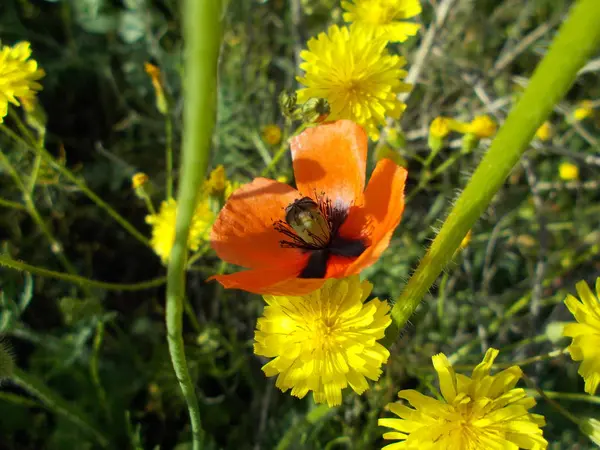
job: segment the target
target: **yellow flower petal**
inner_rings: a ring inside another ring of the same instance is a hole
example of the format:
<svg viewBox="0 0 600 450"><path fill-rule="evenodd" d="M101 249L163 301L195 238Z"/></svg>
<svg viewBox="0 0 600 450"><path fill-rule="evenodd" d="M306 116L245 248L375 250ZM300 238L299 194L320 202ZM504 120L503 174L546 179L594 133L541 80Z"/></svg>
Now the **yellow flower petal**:
<svg viewBox="0 0 600 450"><path fill-rule="evenodd" d="M596 296L584 281L577 282L576 288L581 300L569 295L565 301L566 306L578 322L565 325L563 331L565 336L574 338L568 349L573 360L582 362L577 372L585 379L585 391L591 395L595 393L600 382L600 276L596 281Z"/></svg>

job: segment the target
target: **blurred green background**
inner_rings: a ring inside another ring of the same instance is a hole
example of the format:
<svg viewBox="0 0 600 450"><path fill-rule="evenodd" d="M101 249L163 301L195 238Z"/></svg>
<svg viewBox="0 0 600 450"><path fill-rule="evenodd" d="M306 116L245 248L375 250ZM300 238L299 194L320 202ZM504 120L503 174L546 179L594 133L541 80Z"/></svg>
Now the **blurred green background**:
<svg viewBox="0 0 600 450"><path fill-rule="evenodd" d="M558 340L553 323L572 319L561 302L580 279L592 284L600 273L600 113L576 122L571 115L579 100L591 99L600 107L599 58L589 64L551 118L553 136L549 141L536 140L473 231L471 240L433 288L393 348L381 380L361 397L345 391L343 406L323 412L308 398L300 400L279 392L260 370L265 361L252 354L253 330L264 303L259 296L224 289L203 280L220 269L220 260L208 252L188 274L189 311L184 330L188 359L211 449L374 449L383 446L377 420L399 389L414 388L426 393L436 382L429 358L437 352L460 353L460 364L476 364L488 346L499 348L501 361L516 361L566 346L569 340ZM35 395L9 380L0 385L0 450L101 448L98 437L76 421L90 423L114 449L190 449L188 417L168 356L164 323L164 286L135 292L94 289L88 292L69 283L0 268L0 332L23 373L52 392ZM57 157L64 152L66 166L147 236L146 207L131 189L131 175L147 172L155 206L164 198L165 119L156 109L153 88L143 63L159 65L172 109L175 150L180 146L182 47L179 0L4 0L0 5L0 38L6 46L22 40L31 41L34 57L47 72L39 98L48 118L46 148ZM437 33L403 119L392 126L401 136L384 145L409 167L408 202L402 222L382 259L365 273L379 299L396 299L455 197L490 143L484 139L474 151L461 153L456 135L426 169L428 125L439 114L470 121L476 114L489 114L500 124L541 57L572 2L564 0L454 0L444 26ZM228 7L221 54L217 125L210 167L223 164L230 179L241 183L251 180L270 164L278 148L262 136L266 124L287 128L276 103L282 89L296 89L297 54L308 38L343 20L337 0L231 0ZM161 276L165 271L158 257L128 234L51 167L44 167L34 192L34 202L80 275L108 282L132 283ZM0 252L34 265L60 271L62 266L27 213L3 207L0 211ZM527 374L548 391L583 393L583 382L568 355L523 367ZM545 435L553 449L591 449L593 443L540 399L536 412L546 415ZM424 0L420 35L392 48L412 62L439 2ZM18 170L29 174L34 156L2 135L0 145ZM570 411L600 419L599 397L586 401L558 401ZM0 169L0 197L19 202L21 194L4 169ZM559 177L559 164L567 162L579 166L579 178L566 182ZM287 153L274 167L273 176L293 177ZM369 171L382 150L370 152ZM66 404L47 400L59 395Z"/></svg>

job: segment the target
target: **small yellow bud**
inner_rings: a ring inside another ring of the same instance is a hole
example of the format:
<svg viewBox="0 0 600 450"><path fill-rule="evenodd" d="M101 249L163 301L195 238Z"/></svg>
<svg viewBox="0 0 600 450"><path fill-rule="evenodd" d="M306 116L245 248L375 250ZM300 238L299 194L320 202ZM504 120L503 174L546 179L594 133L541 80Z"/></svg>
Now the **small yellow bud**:
<svg viewBox="0 0 600 450"><path fill-rule="evenodd" d="M492 136L496 133L497 129L497 125L490 117L486 115L482 115L474 118L470 123L468 127L468 132L474 135L479 139L484 138L488 138Z"/></svg>
<svg viewBox="0 0 600 450"><path fill-rule="evenodd" d="M318 98L311 98L302 105L302 118L303 122L308 124L313 123L319 123L325 120L328 116L330 112L330 108L329 104L326 99Z"/></svg>
<svg viewBox="0 0 600 450"><path fill-rule="evenodd" d="M275 124L270 124L263 127L262 132L262 137L264 141L270 145L276 145L281 142L282 134L281 128Z"/></svg>
<svg viewBox="0 0 600 450"><path fill-rule="evenodd" d="M593 102L589 100L584 100L579 102L576 108L573 113L573 116L576 121L580 121L585 119L593 115Z"/></svg>
<svg viewBox="0 0 600 450"><path fill-rule="evenodd" d="M429 129L429 135L441 139L445 138L449 134L451 130L450 126L450 122L448 118L442 117L436 117L431 123Z"/></svg>
<svg viewBox="0 0 600 450"><path fill-rule="evenodd" d="M559 165L559 174L560 178L564 181L571 181L579 179L579 170L576 165L571 163L564 162Z"/></svg>
<svg viewBox="0 0 600 450"><path fill-rule="evenodd" d="M168 107L166 98L163 86L161 73L158 67L148 62L144 63L144 68L146 72L150 77L155 92L156 100L156 106L158 110L161 114L166 115L168 111Z"/></svg>
<svg viewBox="0 0 600 450"><path fill-rule="evenodd" d="M471 240L472 236L472 230L469 230L462 240L460 244L460 249L465 249L469 244Z"/></svg>
<svg viewBox="0 0 600 450"><path fill-rule="evenodd" d="M276 178L276 181L287 184L289 180L287 176L281 175Z"/></svg>
<svg viewBox="0 0 600 450"><path fill-rule="evenodd" d="M135 191L141 187L145 184L146 184L149 179L148 175L144 173L140 172L135 174L132 177L132 187Z"/></svg>
<svg viewBox="0 0 600 450"><path fill-rule="evenodd" d="M548 141L552 136L553 132L551 124L547 121L540 126L536 132L535 136L539 139L543 141Z"/></svg>
<svg viewBox="0 0 600 450"><path fill-rule="evenodd" d="M205 182L205 189L209 195L218 195L222 193L226 190L228 182L226 174L223 165L219 165L211 171L208 178Z"/></svg>

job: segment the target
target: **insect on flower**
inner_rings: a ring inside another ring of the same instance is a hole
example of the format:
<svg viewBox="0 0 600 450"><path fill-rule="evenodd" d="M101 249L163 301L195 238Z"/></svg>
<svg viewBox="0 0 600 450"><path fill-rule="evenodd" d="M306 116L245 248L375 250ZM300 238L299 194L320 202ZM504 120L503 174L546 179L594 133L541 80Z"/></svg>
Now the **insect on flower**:
<svg viewBox="0 0 600 450"><path fill-rule="evenodd" d="M211 245L222 260L251 269L231 274L214 276L224 287L242 289L256 293L278 295L302 295L319 288L327 278L341 278L356 274L376 261L388 245L392 234L399 222L404 208L404 188L407 172L388 158L379 161L365 190L367 137L363 129L352 121L343 120L309 129L292 139L291 150L297 189L274 180L258 178L234 192L222 210L212 229Z"/></svg>

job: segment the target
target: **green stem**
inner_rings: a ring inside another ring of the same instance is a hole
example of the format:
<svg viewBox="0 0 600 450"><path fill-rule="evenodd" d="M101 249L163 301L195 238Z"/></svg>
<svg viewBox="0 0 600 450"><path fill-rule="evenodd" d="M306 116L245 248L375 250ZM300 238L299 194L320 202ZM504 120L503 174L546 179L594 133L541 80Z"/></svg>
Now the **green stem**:
<svg viewBox="0 0 600 450"><path fill-rule="evenodd" d="M291 123L286 123L286 125L284 128L284 134L279 148L270 162L261 172L260 175L262 177L268 175L276 166L288 149L289 139L296 136L306 129L307 125L303 123L296 130L290 137L290 133Z"/></svg>
<svg viewBox="0 0 600 450"><path fill-rule="evenodd" d="M600 43L600 10L597 0L579 0L571 9L569 16L560 28L546 55L536 69L524 94L510 113L486 155L477 168L468 184L450 212L440 231L394 306L391 313L395 327L390 332L389 337L396 337L415 310L422 299L453 255L465 235L485 210L528 146L536 131L552 111L553 106L563 97L577 77L577 72L597 49Z"/></svg>
<svg viewBox="0 0 600 450"><path fill-rule="evenodd" d="M555 280L563 277L583 262L588 260L597 256L598 252L598 244L593 244L585 251L581 253L566 267L562 267L551 276L547 277L542 283L543 287L547 287ZM488 327L488 332L490 335L498 332L502 324L527 307L531 299L532 293L530 291L514 303L505 311L503 315L495 319ZM468 355L473 348L479 344L480 340L479 336L475 336L451 355L448 359L453 364L464 356Z"/></svg>
<svg viewBox="0 0 600 450"><path fill-rule="evenodd" d="M183 306L185 293L185 276L188 233L200 190L207 168L216 114L217 72L220 44L223 6L221 0L184 0L183 5L185 52L185 71L184 88L186 101L184 107L184 128L181 167L177 202L178 206L175 239L169 259L167 278L166 307L166 321L168 345L174 369L188 407L192 429L193 449L198 450L202 448L204 433L201 424L199 405L186 361L182 331Z"/></svg>
<svg viewBox="0 0 600 450"><path fill-rule="evenodd" d="M581 425L581 420L564 408L557 402L551 398L529 377L524 373L522 375L523 380L537 392L540 397L541 397L551 406L558 412L566 418L571 421L578 426Z"/></svg>
<svg viewBox="0 0 600 450"><path fill-rule="evenodd" d="M172 198L173 194L173 128L171 115L169 110L165 116L165 125L166 147L166 198L168 199Z"/></svg>
<svg viewBox="0 0 600 450"><path fill-rule="evenodd" d="M551 391L544 390L544 393L547 398L554 399L561 399L571 401L578 401L600 405L600 397L587 394L575 393L567 393ZM526 389L527 395L534 397L540 397L539 391L532 389Z"/></svg>
<svg viewBox="0 0 600 450"><path fill-rule="evenodd" d="M128 291L135 291L148 289L160 286L166 282L166 277L161 277L146 281L131 284L102 282L75 275L58 272L35 266L0 255L0 266L4 266L15 270L28 272L37 275L50 278L58 279L73 283L82 286L86 286L90 288L98 288L107 290Z"/></svg>
<svg viewBox="0 0 600 450"><path fill-rule="evenodd" d="M63 246L54 236L37 210L30 191L21 178L19 174L6 155L0 149L0 161L6 168L17 186L21 191L26 208L29 214L36 224L44 236L48 241L51 251L57 258L64 268L70 273L74 275L78 272L63 253Z"/></svg>
<svg viewBox="0 0 600 450"><path fill-rule="evenodd" d="M16 369L11 377L12 381L40 400L46 408L55 413L62 416L69 421L95 438L95 439L101 447L106 448L109 444L107 437L99 430L94 427L89 419L80 411L76 407L60 397L45 385L42 381L31 375L24 372L19 369Z"/></svg>
<svg viewBox="0 0 600 450"><path fill-rule="evenodd" d="M29 178L27 188L29 193L33 194L39 173L40 168L42 159L40 154L37 154L35 157L33 168Z"/></svg>
<svg viewBox="0 0 600 450"><path fill-rule="evenodd" d="M89 198L98 206L103 209L118 223L134 237L146 246L151 247L148 239L109 205L105 202L86 186L85 182L76 177L71 171L57 161L44 147L34 143L29 143L23 139L3 124L0 124L0 129L8 136L15 141L38 154L59 173L75 185Z"/></svg>
<svg viewBox="0 0 600 450"><path fill-rule="evenodd" d="M9 208L21 210L26 211L27 209L25 206L19 203L8 200L1 198L0 199L0 206L3 206Z"/></svg>
<svg viewBox="0 0 600 450"><path fill-rule="evenodd" d="M338 407L330 407L326 405L319 405L312 408L306 415L302 422L299 423L294 426L288 428L288 429L275 448L277 450L285 450L289 448L300 441L300 436L310 427L331 417L338 411Z"/></svg>
<svg viewBox="0 0 600 450"><path fill-rule="evenodd" d="M514 366L523 366L546 360L555 358L567 353L568 350L566 348L562 349L554 350L545 354L535 356L521 360L493 364L491 368L498 369L503 369L508 368ZM453 365L453 368L458 371L463 371L472 370L477 366L472 364L463 364L459 365Z"/></svg>

